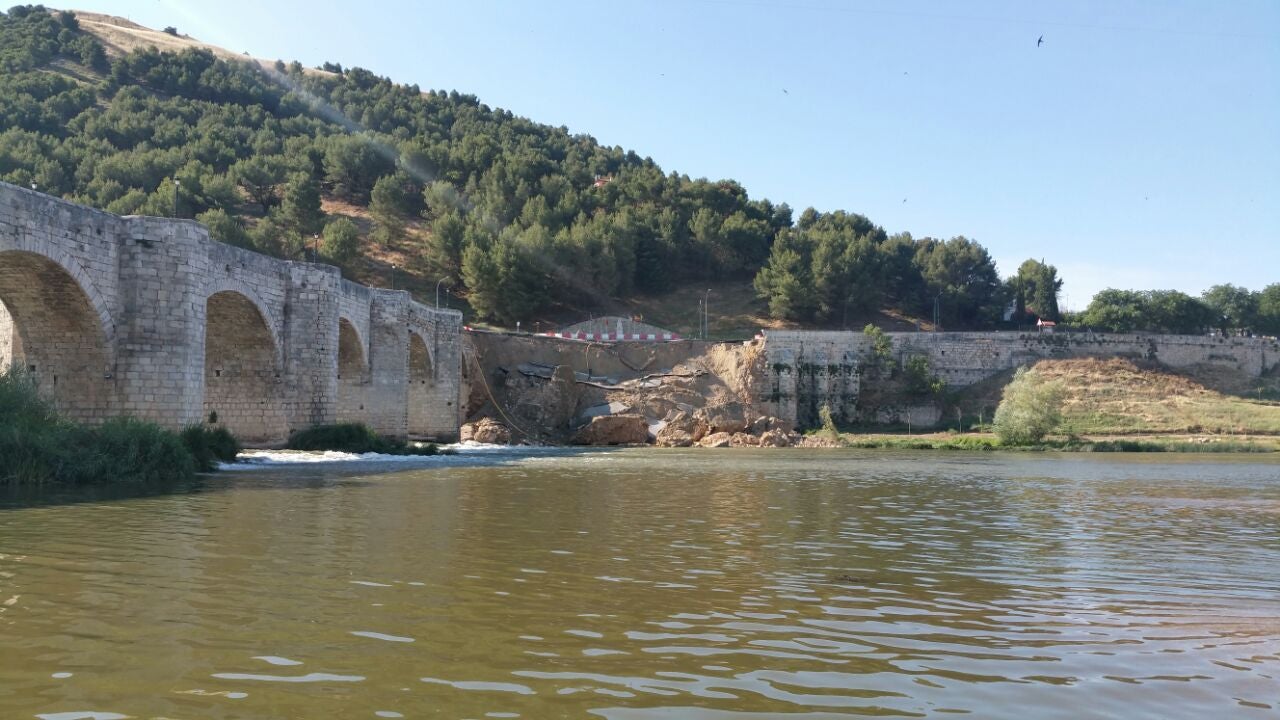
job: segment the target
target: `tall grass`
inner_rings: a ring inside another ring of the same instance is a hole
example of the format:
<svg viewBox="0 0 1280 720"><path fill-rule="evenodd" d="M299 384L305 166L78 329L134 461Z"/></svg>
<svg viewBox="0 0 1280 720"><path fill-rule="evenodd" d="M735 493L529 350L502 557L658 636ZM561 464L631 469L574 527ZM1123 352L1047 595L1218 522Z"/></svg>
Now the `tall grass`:
<svg viewBox="0 0 1280 720"><path fill-rule="evenodd" d="M432 443L421 446L411 445L401 440L380 436L371 429L360 423L344 423L338 424L317 426L293 433L286 444L289 449L314 451L323 450L332 450L355 453L374 453L396 455L421 455L426 456L440 454L439 448Z"/></svg>
<svg viewBox="0 0 1280 720"><path fill-rule="evenodd" d="M78 425L60 417L46 399L41 397L32 379L19 371L7 370L0 373L0 485L33 486L48 484L86 485L91 484L146 484L190 478L198 470L213 469L206 461L197 457L183 437L152 423L130 418L111 419L98 426ZM208 439L201 435L206 445L217 444L218 452L225 454L230 434L211 433Z"/></svg>
<svg viewBox="0 0 1280 720"><path fill-rule="evenodd" d="M185 427L180 436L185 446L192 456L198 471L207 472L215 470L220 462L234 462L241 448L236 438L225 427L213 428L198 424Z"/></svg>

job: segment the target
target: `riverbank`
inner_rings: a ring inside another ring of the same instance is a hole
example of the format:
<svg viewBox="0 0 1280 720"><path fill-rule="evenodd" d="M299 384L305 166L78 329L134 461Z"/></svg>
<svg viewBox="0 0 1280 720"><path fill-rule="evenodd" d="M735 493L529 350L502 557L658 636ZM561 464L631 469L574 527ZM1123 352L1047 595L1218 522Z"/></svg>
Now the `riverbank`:
<svg viewBox="0 0 1280 720"><path fill-rule="evenodd" d="M819 432L806 436L806 445L813 446L877 449L987 451L1128 452L1233 453L1280 453L1280 437L1255 435L1233 436L1229 437L1179 434L1163 435L1110 435L1051 438L1029 445L1005 445L992 433L962 433L947 432L916 434L873 433L867 434L842 433L837 440Z"/></svg>
<svg viewBox="0 0 1280 720"><path fill-rule="evenodd" d="M126 417L112 418L98 425L79 424L62 417L39 391L32 379L19 371L0 371L0 486L17 487L51 485L145 484L181 481L215 469L218 463L235 459L240 447L226 430L192 425L178 434L149 422Z"/></svg>

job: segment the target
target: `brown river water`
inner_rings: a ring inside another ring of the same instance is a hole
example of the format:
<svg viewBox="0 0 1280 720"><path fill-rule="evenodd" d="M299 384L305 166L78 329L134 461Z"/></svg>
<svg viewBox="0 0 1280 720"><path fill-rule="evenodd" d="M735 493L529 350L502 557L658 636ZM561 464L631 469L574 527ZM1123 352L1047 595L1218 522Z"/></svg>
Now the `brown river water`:
<svg viewBox="0 0 1280 720"><path fill-rule="evenodd" d="M1243 457L636 449L613 451L494 451L389 464L278 465L222 472L189 486L143 497L73 496L0 499L0 718L527 718L690 719L885 717L1067 718L1280 718L1280 459Z"/></svg>

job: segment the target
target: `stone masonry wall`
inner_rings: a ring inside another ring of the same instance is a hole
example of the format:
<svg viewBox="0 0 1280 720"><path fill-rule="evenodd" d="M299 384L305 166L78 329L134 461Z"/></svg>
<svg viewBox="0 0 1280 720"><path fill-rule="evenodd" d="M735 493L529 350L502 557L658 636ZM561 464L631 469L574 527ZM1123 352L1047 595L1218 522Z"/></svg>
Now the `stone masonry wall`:
<svg viewBox="0 0 1280 720"><path fill-rule="evenodd" d="M460 367L462 363L462 327L460 314L443 315L422 305L415 304L409 307L408 319L411 335L421 340L421 348L427 352L426 364L411 362L409 403L410 419L408 430L410 436L443 441L456 441L462 420ZM415 378L414 367L429 371Z"/></svg>
<svg viewBox="0 0 1280 720"><path fill-rule="evenodd" d="M952 387L964 387L1042 358L1127 357L1156 361L1175 368L1207 364L1224 366L1253 377L1274 369L1280 361L1280 342L1272 339L1166 335L1082 333L1009 333L890 333L896 361L902 363L915 354L927 357L932 372ZM837 418L853 417L860 393L860 368L870 355L870 343L861 332L765 331L764 336L767 377L756 403L761 411L796 423L800 427L813 427L817 422L817 410L826 403Z"/></svg>
<svg viewBox="0 0 1280 720"><path fill-rule="evenodd" d="M204 227L193 221L111 215L0 182L0 363L23 365L61 411L81 421L96 421L114 415L133 415L176 428L217 415L219 422L252 443L274 444L283 441L288 432L339 418L370 423L379 432L404 437L408 432L408 330L411 325L432 342L434 393L421 398L423 425L438 437L457 436L461 317L457 311L436 310L414 302L407 293L369 289L342 279L334 267L275 259L212 241ZM340 412L340 319L353 330L364 363L359 384L369 391Z"/></svg>

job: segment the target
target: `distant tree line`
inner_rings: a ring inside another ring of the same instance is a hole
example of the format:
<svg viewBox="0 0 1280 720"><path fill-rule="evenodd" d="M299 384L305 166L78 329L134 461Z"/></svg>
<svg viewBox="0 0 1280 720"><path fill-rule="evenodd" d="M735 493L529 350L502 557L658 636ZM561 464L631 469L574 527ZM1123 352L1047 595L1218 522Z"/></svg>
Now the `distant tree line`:
<svg viewBox="0 0 1280 720"><path fill-rule="evenodd" d="M1116 332L1148 331L1181 334L1199 334L1213 329L1221 333L1280 335L1280 283L1272 283L1259 292L1228 284L1215 285L1197 298L1175 290L1142 291L1109 289L1097 293L1088 307L1071 319L1073 325Z"/></svg>

